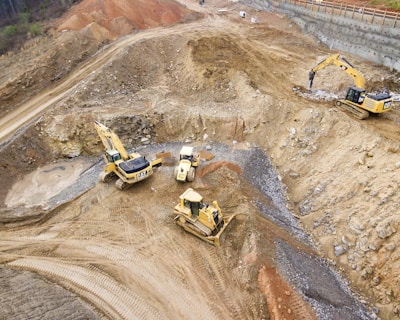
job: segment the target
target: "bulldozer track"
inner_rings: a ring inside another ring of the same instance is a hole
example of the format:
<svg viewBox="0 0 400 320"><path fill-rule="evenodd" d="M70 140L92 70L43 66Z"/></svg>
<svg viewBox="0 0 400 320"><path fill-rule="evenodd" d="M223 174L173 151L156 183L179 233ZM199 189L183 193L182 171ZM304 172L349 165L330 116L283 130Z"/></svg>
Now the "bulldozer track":
<svg viewBox="0 0 400 320"><path fill-rule="evenodd" d="M199 264L200 267L207 272L211 276L214 281L213 283L215 288L218 293L218 297L222 300L223 304L228 307L229 312L232 319L240 318L241 315L244 314L240 301L237 301L235 295L231 295L232 291L226 287L228 276L227 272L227 268L223 265L221 260L218 254L215 250L209 250L208 255L196 253L194 255ZM206 259L203 257L207 257Z"/></svg>
<svg viewBox="0 0 400 320"><path fill-rule="evenodd" d="M191 298L194 296L193 287L185 285L182 286L182 278L176 274L175 266L178 265L180 260L175 263L177 264L166 263L166 266L170 266L170 268L166 267L165 271L154 274L151 269L147 268L143 263L143 256L151 255L151 249L144 253L145 252L129 251L131 250L122 251L117 248L106 248L98 246L92 246L89 250L104 257L118 262L135 274L135 279L138 279L140 288L140 283L144 282L154 288L154 292L156 292L160 299L173 295L179 295L182 302L179 307L179 313L184 315L184 318L191 318L192 311L196 309L196 313L205 315L209 319L217 319L219 318L212 314L200 302ZM186 294L182 294L182 289L185 288ZM155 257L156 261L161 258ZM163 279L167 279L165 284ZM176 281L170 281L171 278Z"/></svg>

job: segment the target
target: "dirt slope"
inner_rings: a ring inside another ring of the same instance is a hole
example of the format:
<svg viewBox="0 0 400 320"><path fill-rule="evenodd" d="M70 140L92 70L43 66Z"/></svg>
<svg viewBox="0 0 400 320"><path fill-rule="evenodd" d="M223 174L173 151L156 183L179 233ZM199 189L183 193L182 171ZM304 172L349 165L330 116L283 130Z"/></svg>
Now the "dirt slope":
<svg viewBox="0 0 400 320"><path fill-rule="evenodd" d="M317 256L310 242L349 280L352 289L373 305L382 319L394 319L398 314L398 211L400 111L396 108L387 114L360 121L332 107L332 103L316 96L340 95L352 82L334 68L319 73L314 83L315 92L305 97L298 88L305 87L309 68L330 52L302 33L285 17L251 10L234 2L209 0L203 8L195 1L182 1L186 8L166 1L155 10L152 3L141 11L142 2L138 1L135 13L143 12L143 18L121 13L133 12L128 2L84 1L60 21L60 30L79 30L55 33L51 41L42 39L14 56L0 58L0 65L8 67L0 82L2 146L0 176L4 186L0 191L4 206L1 212L1 261L6 268L32 270L72 291L86 301L85 312L98 318L237 319L374 319L367 306L356 300L328 263ZM141 151L151 158L156 152L169 151L176 155L183 142L204 150L209 147L216 158L204 162L192 187L198 189L208 201L217 199L226 214L241 213L225 234L222 248L214 248L183 232L173 222L172 209L181 193L189 186L174 182L172 166L164 166L150 179L124 193L111 185L97 183L102 147L93 127L96 118L116 130L128 148L143 145ZM348 57L367 77L368 85L377 89L398 89L397 74L354 57ZM164 25L183 18L185 23L127 34L133 27L149 18L146 28L155 20ZM123 37L113 43L115 21L124 21ZM55 68L51 73L40 67L45 60ZM23 314L30 308L22 304L17 311ZM248 12L246 20L239 17L240 9ZM11 123L21 130L12 135ZM12 72L16 56L20 62ZM24 175L41 166L29 176ZM311 241L302 230L310 234Z"/></svg>

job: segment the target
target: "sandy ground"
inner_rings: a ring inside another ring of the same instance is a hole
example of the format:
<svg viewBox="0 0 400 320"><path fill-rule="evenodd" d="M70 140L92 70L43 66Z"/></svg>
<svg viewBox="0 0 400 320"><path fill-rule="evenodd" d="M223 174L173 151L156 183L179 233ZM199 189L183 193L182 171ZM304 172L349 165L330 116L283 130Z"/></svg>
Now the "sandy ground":
<svg viewBox="0 0 400 320"><path fill-rule="evenodd" d="M2 102L0 126L2 145L0 175L4 183L0 193L4 203L1 218L1 263L2 307L10 318L25 319L35 307L43 318L66 317L70 308L82 311L86 318L115 319L351 319L392 319L398 315L398 222L396 214L398 208L400 112L395 108L388 114L360 121L332 107L332 101L325 100L341 93L352 81L330 67L318 74L311 93L305 92L308 70L330 52L299 30L283 16L255 11L228 1L209 1L202 7L195 1L180 1L185 7L164 3L152 20L160 23L136 27L132 16L121 17L121 8L108 1L85 1L59 21L60 33L55 33L51 43L41 40L12 57L2 57L0 64L10 69L16 57L20 62L11 73L3 74L0 89ZM173 221L173 208L188 185L176 183L173 176L173 165L164 165L150 178L122 193L112 184L99 183L102 146L92 125L97 118L116 130L128 148L142 145L139 151L151 158L163 150L177 156L183 142L214 156L203 162L191 187L201 192L207 202L217 200L225 214L239 214L224 234L222 247L214 247L184 232ZM399 87L392 72L351 57L368 75L368 86L393 90ZM32 288L13 284L13 277L20 277L41 291L51 282L56 298L47 297L42 304L34 299L12 306L3 296L32 296ZM116 41L115 21L124 21L123 36ZM51 61L54 71L37 68L46 59ZM247 10L247 19L239 17L239 10ZM19 131L8 130L14 123Z"/></svg>

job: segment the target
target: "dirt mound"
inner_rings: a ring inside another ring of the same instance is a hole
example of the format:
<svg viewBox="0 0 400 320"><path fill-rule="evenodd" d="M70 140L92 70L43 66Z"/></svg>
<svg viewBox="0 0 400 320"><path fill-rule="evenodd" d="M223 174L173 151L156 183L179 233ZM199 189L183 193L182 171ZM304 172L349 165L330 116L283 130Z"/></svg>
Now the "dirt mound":
<svg viewBox="0 0 400 320"><path fill-rule="evenodd" d="M230 162L224 161L219 161L200 167L197 171L197 175L200 177L206 176L208 174L217 170L222 167L226 167L228 169L237 173L238 174L242 174L242 169L236 164Z"/></svg>
<svg viewBox="0 0 400 320"><path fill-rule="evenodd" d="M110 31L113 35L118 36L130 33L133 30L139 30L161 26L168 26L187 19L194 14L188 9L174 1L142 0L131 1L127 0L116 1L112 0L84 0L69 11L69 12L56 22L57 29L60 31L65 30L79 30L83 29L89 25L95 23Z"/></svg>

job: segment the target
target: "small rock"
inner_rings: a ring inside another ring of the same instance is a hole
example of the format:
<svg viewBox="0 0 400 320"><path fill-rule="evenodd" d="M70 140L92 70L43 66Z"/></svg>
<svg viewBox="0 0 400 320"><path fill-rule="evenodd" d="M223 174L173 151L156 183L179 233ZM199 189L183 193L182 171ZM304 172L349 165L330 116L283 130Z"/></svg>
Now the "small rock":
<svg viewBox="0 0 400 320"><path fill-rule="evenodd" d="M344 246L340 245L335 245L334 248L334 252L335 256L339 256L347 252L347 250Z"/></svg>

